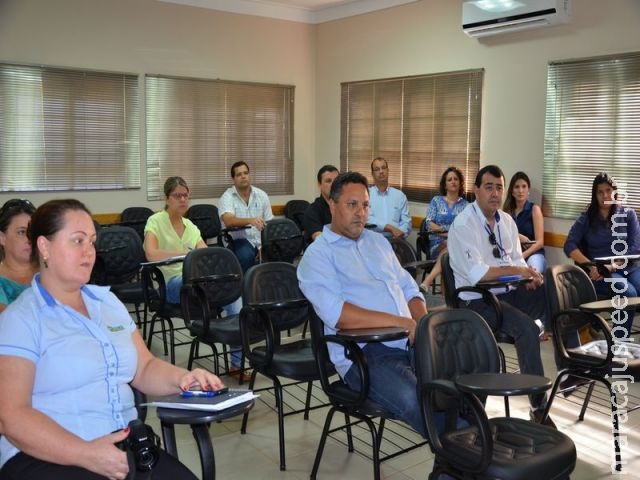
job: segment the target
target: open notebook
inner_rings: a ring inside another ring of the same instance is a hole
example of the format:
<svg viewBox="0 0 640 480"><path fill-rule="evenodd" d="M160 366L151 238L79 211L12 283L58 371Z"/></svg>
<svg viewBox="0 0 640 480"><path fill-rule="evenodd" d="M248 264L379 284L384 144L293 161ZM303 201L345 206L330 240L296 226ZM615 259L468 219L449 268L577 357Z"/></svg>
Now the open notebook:
<svg viewBox="0 0 640 480"><path fill-rule="evenodd" d="M175 394L161 397L142 405L166 408L214 411L219 411L253 399L257 397L252 391L239 389L240 390L230 390L222 394L211 397L184 397L179 394Z"/></svg>

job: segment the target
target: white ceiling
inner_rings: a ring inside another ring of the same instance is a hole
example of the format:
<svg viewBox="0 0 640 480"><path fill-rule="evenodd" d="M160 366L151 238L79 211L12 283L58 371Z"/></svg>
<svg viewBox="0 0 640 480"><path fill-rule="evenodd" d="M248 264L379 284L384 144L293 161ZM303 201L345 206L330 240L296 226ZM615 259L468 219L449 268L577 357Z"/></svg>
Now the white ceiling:
<svg viewBox="0 0 640 480"><path fill-rule="evenodd" d="M160 1L243 14L260 16L294 21L315 24L347 17L418 1L419 0L160 0Z"/></svg>

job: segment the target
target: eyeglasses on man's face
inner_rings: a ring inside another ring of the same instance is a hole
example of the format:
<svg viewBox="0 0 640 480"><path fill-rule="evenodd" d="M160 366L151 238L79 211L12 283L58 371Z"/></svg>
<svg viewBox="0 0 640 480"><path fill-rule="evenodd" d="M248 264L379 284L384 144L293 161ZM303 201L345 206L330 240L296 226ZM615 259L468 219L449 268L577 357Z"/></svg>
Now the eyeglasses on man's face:
<svg viewBox="0 0 640 480"><path fill-rule="evenodd" d="M171 197L176 200L183 200L181 199L188 200L189 198L189 193L183 193L173 192L175 193L171 193L170 196Z"/></svg>
<svg viewBox="0 0 640 480"><path fill-rule="evenodd" d="M368 201L362 202L361 202L353 200L344 203L350 211L355 211L360 209L367 210L368 210L370 205Z"/></svg>

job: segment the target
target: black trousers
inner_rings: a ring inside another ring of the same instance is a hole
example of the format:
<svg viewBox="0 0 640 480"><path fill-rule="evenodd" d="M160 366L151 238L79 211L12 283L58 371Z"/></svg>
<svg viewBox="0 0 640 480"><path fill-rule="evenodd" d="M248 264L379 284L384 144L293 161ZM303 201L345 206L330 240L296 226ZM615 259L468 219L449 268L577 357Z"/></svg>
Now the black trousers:
<svg viewBox="0 0 640 480"><path fill-rule="evenodd" d="M60 465L40 460L20 452L6 462L0 472L0 480L103 480L107 478L80 467ZM130 471L128 480L198 480L195 475L177 459L162 450L158 462L152 471L144 472Z"/></svg>

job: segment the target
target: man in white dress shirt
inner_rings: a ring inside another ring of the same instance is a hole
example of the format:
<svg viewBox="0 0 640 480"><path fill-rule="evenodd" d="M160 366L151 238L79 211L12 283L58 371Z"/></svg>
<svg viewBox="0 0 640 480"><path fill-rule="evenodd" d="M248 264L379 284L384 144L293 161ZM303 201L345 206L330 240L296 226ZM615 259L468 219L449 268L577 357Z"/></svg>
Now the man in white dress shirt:
<svg viewBox="0 0 640 480"><path fill-rule="evenodd" d="M371 169L374 185L369 187L370 203L369 218L368 223L374 225L374 230L383 233L386 237L405 238L410 234L412 227L408 209L408 203L406 195L401 191L393 187L389 186L389 169L387 161L382 157L376 157L371 164Z"/></svg>

